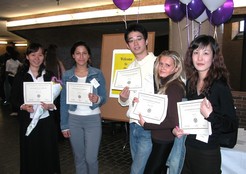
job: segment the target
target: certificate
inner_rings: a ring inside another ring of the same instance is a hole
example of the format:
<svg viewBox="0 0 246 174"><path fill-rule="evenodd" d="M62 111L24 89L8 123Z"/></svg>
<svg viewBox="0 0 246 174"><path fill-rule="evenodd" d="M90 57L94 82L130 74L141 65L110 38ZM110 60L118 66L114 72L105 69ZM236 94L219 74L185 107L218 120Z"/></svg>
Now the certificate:
<svg viewBox="0 0 246 174"><path fill-rule="evenodd" d="M121 90L125 87L128 86L130 90L140 89L142 88L142 84L141 69L139 68L131 68L133 69L116 70L114 80L112 87L112 89L116 89Z"/></svg>
<svg viewBox="0 0 246 174"><path fill-rule="evenodd" d="M39 104L42 102L49 104L53 103L53 97L52 92L53 94L52 87L52 82L24 82L23 85L24 99L24 103L27 104Z"/></svg>
<svg viewBox="0 0 246 174"><path fill-rule="evenodd" d="M89 99L88 94L91 93L92 93L93 88L92 84L88 83L69 82L68 82L66 84L66 93L67 91L66 103L68 104L83 105L92 106L92 102Z"/></svg>
<svg viewBox="0 0 246 174"><path fill-rule="evenodd" d="M159 124L165 119L167 110L168 102L168 100L167 95L157 94L151 94L147 93L139 92L138 97L139 102L135 103L134 105L133 114L130 114L134 116L132 117L139 120L139 114L141 114L146 122L150 123Z"/></svg>
<svg viewBox="0 0 246 174"><path fill-rule="evenodd" d="M204 118L200 112L201 101L202 103L203 99L202 99L197 99L199 100L195 100L180 102L177 103L178 112L179 120L179 127L184 130L184 133L190 134L194 134L211 135L212 131L211 130L211 123L204 119Z"/></svg>

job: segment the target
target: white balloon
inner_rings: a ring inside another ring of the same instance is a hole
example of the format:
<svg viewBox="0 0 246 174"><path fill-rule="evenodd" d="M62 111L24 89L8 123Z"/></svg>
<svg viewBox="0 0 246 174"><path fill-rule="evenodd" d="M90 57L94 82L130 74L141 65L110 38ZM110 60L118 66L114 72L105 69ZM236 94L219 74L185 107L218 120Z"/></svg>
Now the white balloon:
<svg viewBox="0 0 246 174"><path fill-rule="evenodd" d="M192 0L180 0L180 2L182 2L184 4L188 5L191 1Z"/></svg>
<svg viewBox="0 0 246 174"><path fill-rule="evenodd" d="M206 20L207 20L208 17L205 9L204 12L197 18L194 20L201 24L203 22Z"/></svg>
<svg viewBox="0 0 246 174"><path fill-rule="evenodd" d="M207 8L212 12L214 11L225 3L226 0L202 0L202 1Z"/></svg>

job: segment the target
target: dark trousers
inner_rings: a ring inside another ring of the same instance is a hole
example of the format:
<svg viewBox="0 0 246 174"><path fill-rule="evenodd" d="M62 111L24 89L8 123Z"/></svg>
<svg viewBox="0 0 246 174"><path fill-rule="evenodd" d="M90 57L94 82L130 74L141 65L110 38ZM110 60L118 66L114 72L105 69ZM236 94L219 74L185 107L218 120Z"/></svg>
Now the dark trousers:
<svg viewBox="0 0 246 174"><path fill-rule="evenodd" d="M215 149L207 150L197 149L187 146L186 147L186 153L184 165L182 170L182 174L221 174L221 158L220 147L219 147Z"/></svg>
<svg viewBox="0 0 246 174"><path fill-rule="evenodd" d="M167 170L166 162L173 145L173 141L169 142L167 142L162 144L160 143L153 142L152 150L147 162L145 169L144 174L166 174Z"/></svg>
<svg viewBox="0 0 246 174"><path fill-rule="evenodd" d="M10 90L10 96L9 96L11 99L11 91L14 79L14 77L10 76L8 76L8 80L10 87L9 92ZM12 112L17 112L18 110L19 109L12 106ZM11 101L11 100L10 99L10 101Z"/></svg>

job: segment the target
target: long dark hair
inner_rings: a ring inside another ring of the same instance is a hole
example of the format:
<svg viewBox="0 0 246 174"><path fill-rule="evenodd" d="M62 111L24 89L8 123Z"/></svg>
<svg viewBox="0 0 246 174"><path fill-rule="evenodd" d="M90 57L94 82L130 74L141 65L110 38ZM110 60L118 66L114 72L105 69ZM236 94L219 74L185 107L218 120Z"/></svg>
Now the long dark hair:
<svg viewBox="0 0 246 174"><path fill-rule="evenodd" d="M61 78L62 77L57 77L62 73L58 71L61 71L59 67L59 62L57 56L57 46L53 44L52 44L50 45L49 45L46 51L45 58L45 64L46 70L53 72L54 74L57 78Z"/></svg>
<svg viewBox="0 0 246 174"><path fill-rule="evenodd" d="M32 53L36 52L40 49L41 49L44 55L44 49L42 45L38 43L31 43L27 48L26 52L26 56L27 56ZM28 72L30 65L30 63L28 59L25 59L24 63L21 69L24 73ZM44 61L40 66L38 72L38 76L36 77L40 77L42 74L42 72L45 68Z"/></svg>
<svg viewBox="0 0 246 174"><path fill-rule="evenodd" d="M206 35L200 35L192 41L186 53L185 62L184 60L185 65L186 75L189 82L188 90L193 93L196 92L196 85L198 81L198 72L195 68L193 64L192 57L193 51L198 48L204 48L208 46L210 46L213 53L212 63L210 67L204 80L204 84L200 92L204 94L208 93L211 86L215 79L216 80L223 80L229 87L229 73L224 62L224 59L219 47L218 43L216 41L212 36Z"/></svg>

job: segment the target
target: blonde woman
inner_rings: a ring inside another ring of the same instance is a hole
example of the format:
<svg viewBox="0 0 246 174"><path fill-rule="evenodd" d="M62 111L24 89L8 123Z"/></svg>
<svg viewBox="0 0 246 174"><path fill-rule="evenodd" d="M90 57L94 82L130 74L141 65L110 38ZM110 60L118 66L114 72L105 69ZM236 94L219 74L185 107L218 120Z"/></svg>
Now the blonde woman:
<svg viewBox="0 0 246 174"><path fill-rule="evenodd" d="M163 94L168 96L168 103L167 114L165 120L159 124L147 123L141 115L139 122L143 127L143 128L147 130L151 130L152 144L153 142L152 150L146 165L144 173L149 174L151 173L162 174L167 172L166 161L172 148L175 136L172 134L172 130L178 123L177 102L181 102L185 95L185 86L182 80L181 81L181 77L183 70L183 64L182 59L179 54L175 51L163 51L158 57L155 63L154 70L155 81L157 89L157 94Z"/></svg>

